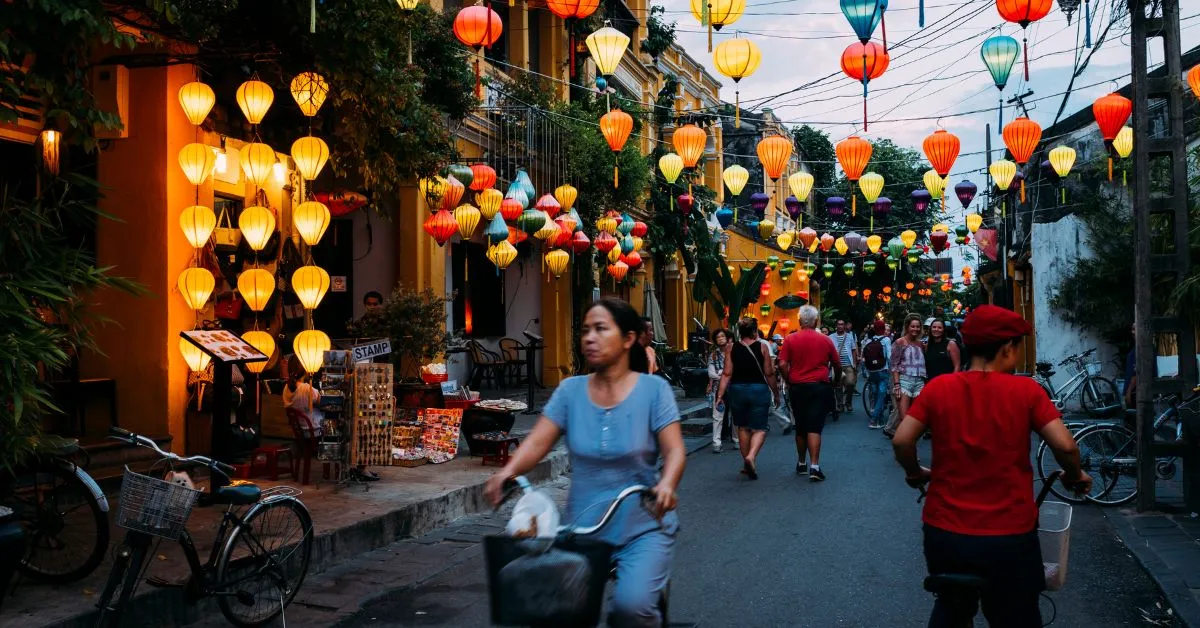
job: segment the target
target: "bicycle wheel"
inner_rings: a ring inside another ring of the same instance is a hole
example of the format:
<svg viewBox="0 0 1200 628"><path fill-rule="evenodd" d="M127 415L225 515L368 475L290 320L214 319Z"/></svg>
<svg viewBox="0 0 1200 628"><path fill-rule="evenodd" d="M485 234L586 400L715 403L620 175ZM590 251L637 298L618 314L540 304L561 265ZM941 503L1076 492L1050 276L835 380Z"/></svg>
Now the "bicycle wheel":
<svg viewBox="0 0 1200 628"><path fill-rule="evenodd" d="M107 515L89 488L71 467L48 460L34 469L13 478L13 508L17 517L25 527L30 539L26 552L18 566L22 573L36 580L57 584L73 582L90 574L102 561L109 542L109 527Z"/></svg>
<svg viewBox="0 0 1200 628"><path fill-rule="evenodd" d="M218 596L220 610L230 622L242 628L262 626L278 616L293 599L305 578L311 555L313 540L313 528L310 514L301 502L293 498L284 498L260 503L251 509L241 526L230 535L218 560L216 589L235 594Z"/></svg>
<svg viewBox="0 0 1200 628"><path fill-rule="evenodd" d="M139 582L147 550L152 539L149 535L129 531L123 544L117 548L115 559L106 584L97 605L99 610L95 626L99 628L114 628L120 625L121 617Z"/></svg>
<svg viewBox="0 0 1200 628"><path fill-rule="evenodd" d="M1081 390L1081 405L1084 411L1090 415L1106 409L1118 407L1120 403L1120 397L1117 393L1117 388L1111 380L1101 377L1094 377L1085 383Z"/></svg>
<svg viewBox="0 0 1200 628"><path fill-rule="evenodd" d="M1044 484L1054 471L1061 471L1061 467L1057 462L1045 441L1041 441L1037 451L1036 459L1039 478ZM1064 490L1060 483L1056 482L1050 489L1052 494L1058 498L1069 503L1078 504L1087 503L1088 499L1084 497L1077 497L1074 493Z"/></svg>
<svg viewBox="0 0 1200 628"><path fill-rule="evenodd" d="M1132 431L1122 426L1112 425L1099 425L1081 431L1075 439L1079 445L1083 470L1093 477L1093 487L1088 496L1089 500L1104 505L1121 505L1135 498L1138 491L1136 472L1137 468L1136 437Z"/></svg>

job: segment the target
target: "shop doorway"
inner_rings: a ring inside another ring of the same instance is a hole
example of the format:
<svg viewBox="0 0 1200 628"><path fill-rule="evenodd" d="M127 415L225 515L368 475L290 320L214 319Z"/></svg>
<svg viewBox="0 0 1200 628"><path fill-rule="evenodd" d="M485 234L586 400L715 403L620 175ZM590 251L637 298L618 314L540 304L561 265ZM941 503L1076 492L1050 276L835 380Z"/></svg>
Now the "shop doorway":
<svg viewBox="0 0 1200 628"><path fill-rule="evenodd" d="M318 244L311 250L314 263L327 271L331 280L330 288L322 302L313 312L313 323L315 328L324 331L333 338L343 337L346 333L346 323L352 319L356 294L353 283L353 221L349 219L334 219L331 223L327 231Z"/></svg>

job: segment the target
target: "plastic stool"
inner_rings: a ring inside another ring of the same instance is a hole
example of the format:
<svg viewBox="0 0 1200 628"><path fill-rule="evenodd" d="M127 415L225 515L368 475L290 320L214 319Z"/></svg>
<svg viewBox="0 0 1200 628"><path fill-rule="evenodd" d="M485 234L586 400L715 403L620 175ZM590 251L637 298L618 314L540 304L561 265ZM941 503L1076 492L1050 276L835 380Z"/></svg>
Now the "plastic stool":
<svg viewBox="0 0 1200 628"><path fill-rule="evenodd" d="M252 455L250 473L265 473L273 481L278 481L280 472L288 474L295 480L296 474L294 467L295 463L291 447L287 445L274 445L256 448Z"/></svg>
<svg viewBox="0 0 1200 628"><path fill-rule="evenodd" d="M499 466L504 466L509 462L510 454L510 447L519 446L519 440L515 437L508 437L503 439L481 441L486 447L485 452L482 457L482 466L486 466L492 464Z"/></svg>

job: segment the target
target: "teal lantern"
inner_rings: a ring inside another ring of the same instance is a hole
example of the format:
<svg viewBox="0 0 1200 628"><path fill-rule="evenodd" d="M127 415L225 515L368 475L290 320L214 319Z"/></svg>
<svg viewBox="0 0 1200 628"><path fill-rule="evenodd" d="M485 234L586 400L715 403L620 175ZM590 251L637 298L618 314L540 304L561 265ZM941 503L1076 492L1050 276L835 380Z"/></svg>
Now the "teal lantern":
<svg viewBox="0 0 1200 628"><path fill-rule="evenodd" d="M634 227L635 221L626 213L623 214L619 223L617 229L622 235L629 236Z"/></svg>
<svg viewBox="0 0 1200 628"><path fill-rule="evenodd" d="M831 277L835 271L835 266L830 263L826 263L822 265L822 271L825 277Z"/></svg>
<svg viewBox="0 0 1200 628"><path fill-rule="evenodd" d="M857 36L864 45L869 42L883 17L884 12L880 0L840 0L841 10Z"/></svg>
<svg viewBox="0 0 1200 628"><path fill-rule="evenodd" d="M856 267L855 263L851 262L845 262L842 267L844 275L849 278L854 276L856 271Z"/></svg>
<svg viewBox="0 0 1200 628"><path fill-rule="evenodd" d="M772 271L776 270L780 262L780 258L776 255L772 255L767 257L767 265Z"/></svg>
<svg viewBox="0 0 1200 628"><path fill-rule="evenodd" d="M518 168L516 176L514 180L514 185L519 185L522 190L525 194L527 199L531 200L536 198L536 190L532 181L528 174L524 168ZM527 200L526 207L529 205Z"/></svg>
<svg viewBox="0 0 1200 628"><path fill-rule="evenodd" d="M489 244L495 244L509 237L508 227L503 219L501 214L498 211L494 216L491 222L485 231L484 235Z"/></svg>
<svg viewBox="0 0 1200 628"><path fill-rule="evenodd" d="M894 237L889 240L887 245L890 258L899 259L904 253L906 247L901 239L897 237Z"/></svg>
<svg viewBox="0 0 1200 628"><path fill-rule="evenodd" d="M529 208L530 199L520 184L514 181L509 187L504 197L516 200L521 206L523 210Z"/></svg>
<svg viewBox="0 0 1200 628"><path fill-rule="evenodd" d="M864 272L870 274L874 273L877 269L877 262L873 260L869 259L863 262L863 268Z"/></svg>
<svg viewBox="0 0 1200 628"><path fill-rule="evenodd" d="M984 41L981 47L981 57L992 77L995 85L1000 92L999 109L998 108L999 121L997 132L999 133L1003 125L1003 91L1009 78L1013 66L1020 53L1020 45L1014 38L1007 36L995 36Z"/></svg>
<svg viewBox="0 0 1200 628"><path fill-rule="evenodd" d="M620 246L622 254L629 255L634 249L634 241L632 236L627 235L620 239Z"/></svg>

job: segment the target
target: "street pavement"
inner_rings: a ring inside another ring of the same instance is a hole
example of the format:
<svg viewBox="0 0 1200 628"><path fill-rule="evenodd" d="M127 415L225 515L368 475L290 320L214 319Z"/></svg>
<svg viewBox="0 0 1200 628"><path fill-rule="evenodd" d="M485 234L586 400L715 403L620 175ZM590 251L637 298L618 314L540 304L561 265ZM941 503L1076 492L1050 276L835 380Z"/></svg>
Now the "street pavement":
<svg viewBox="0 0 1200 628"><path fill-rule="evenodd" d="M933 599L920 588L925 573L921 549L920 508L893 460L889 442L877 431L868 431L861 411L827 427L822 466L829 480L816 484L794 474L795 452L792 438L771 432L759 462L760 480L751 482L738 473L741 458L731 450L713 456L706 448L691 456L680 492L681 529L671 594L672 626L916 627L925 625ZM1101 508L1076 506L1072 530L1067 588L1042 601L1044 620L1063 627L1180 626L1147 575L1119 541ZM438 564L442 571L424 566L421 578L407 578L413 584L390 586L386 578L372 579L371 601L320 623L344 626L488 626L487 584L477 536L501 528L504 514L469 517L436 534L406 543L451 543L455 558ZM289 625L303 625L301 608L289 613ZM404 564L404 550L387 549L398 566ZM338 567L345 574L360 569L352 563ZM922 444L922 460L929 460L928 443ZM551 493L561 499L564 480Z"/></svg>

